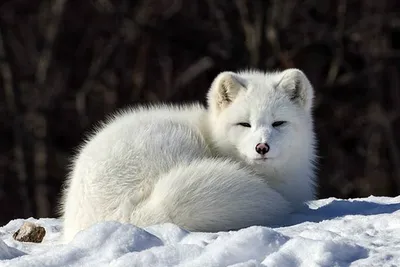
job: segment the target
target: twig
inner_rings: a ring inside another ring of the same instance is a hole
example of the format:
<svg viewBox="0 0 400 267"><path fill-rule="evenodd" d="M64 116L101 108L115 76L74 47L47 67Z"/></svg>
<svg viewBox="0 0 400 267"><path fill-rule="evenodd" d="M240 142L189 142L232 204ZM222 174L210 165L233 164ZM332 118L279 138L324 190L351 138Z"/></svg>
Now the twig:
<svg viewBox="0 0 400 267"><path fill-rule="evenodd" d="M326 83L328 85L332 85L336 79L339 72L339 70L343 60L343 36L345 27L346 17L347 5L347 1L345 0L341 0L339 3L337 11L338 24L336 30L335 36L335 40L338 45L337 47L335 56L331 64L330 68L328 72Z"/></svg>
<svg viewBox="0 0 400 267"><path fill-rule="evenodd" d="M173 87L175 92L176 91L183 87L202 73L207 70L211 68L214 64L213 60L209 57L204 57L194 63L190 66L176 79Z"/></svg>
<svg viewBox="0 0 400 267"><path fill-rule="evenodd" d="M88 121L86 114L86 97L89 92L93 89L93 85L95 81L96 76L99 74L101 69L115 50L115 49L118 44L120 39L118 33L111 38L111 39L104 49L102 51L98 57L93 60L89 68L89 73L87 78L84 82L78 93L76 94L75 103L77 111L80 116L81 122L85 126Z"/></svg>
<svg viewBox="0 0 400 267"><path fill-rule="evenodd" d="M249 15L248 9L246 5L246 1L242 0L236 0L235 2L240 15L241 23L244 31L246 42L246 46L250 55L250 63L252 66L256 66L259 60L259 53L260 39L262 35L261 30L261 17L259 12L253 14L256 16L254 25L250 24Z"/></svg>
<svg viewBox="0 0 400 267"><path fill-rule="evenodd" d="M397 144L395 136L393 134L393 130L391 124L390 116L377 104L371 104L369 111L369 116L368 116L373 123L382 127L385 135L385 139L388 143L387 147L388 147L390 157L391 161L394 171L393 177L394 183L397 187L396 194L400 191L400 155L397 148Z"/></svg>
<svg viewBox="0 0 400 267"><path fill-rule="evenodd" d="M276 58L274 59L280 60L281 56L281 47L280 42L278 36L278 32L276 24L276 21L278 21L277 17L279 14L278 5L279 1L276 0L271 3L270 10L267 15L267 24L265 28L265 37L271 48L272 52L271 58Z"/></svg>
<svg viewBox="0 0 400 267"><path fill-rule="evenodd" d="M53 4L51 8L51 15L52 13L51 19L48 24L47 29L44 36L45 45L39 57L36 72L36 82L40 87L44 85L46 80L48 69L52 59L52 52L55 38L57 34L59 29L59 25L64 9L65 3L66 5L67 0L54 0Z"/></svg>
<svg viewBox="0 0 400 267"><path fill-rule="evenodd" d="M207 0L207 2L209 6L210 9L214 11L213 13L217 21L220 32L223 40L226 41L231 40L232 36L231 32L229 29L226 18L223 11L219 8L217 6L215 1L213 0Z"/></svg>

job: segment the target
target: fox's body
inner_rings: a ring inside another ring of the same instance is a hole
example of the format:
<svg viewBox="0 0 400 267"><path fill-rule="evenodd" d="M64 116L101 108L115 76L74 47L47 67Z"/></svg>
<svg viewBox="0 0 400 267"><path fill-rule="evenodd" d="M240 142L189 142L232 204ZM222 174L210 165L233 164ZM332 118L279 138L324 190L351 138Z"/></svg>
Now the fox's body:
<svg viewBox="0 0 400 267"><path fill-rule="evenodd" d="M64 222L64 238L69 241L79 231L99 221L111 220L131 223L140 227L161 223L170 222L192 231L220 231L237 229L253 225L270 225L278 223L290 212L306 201L314 198L314 177L313 162L315 158L313 124L311 113L313 89L302 72L292 69L279 73L245 72L240 73L224 72L215 79L208 94L208 108L198 104L176 106L170 105L158 105L131 109L116 115L96 131L81 148L74 161L61 204Z"/></svg>

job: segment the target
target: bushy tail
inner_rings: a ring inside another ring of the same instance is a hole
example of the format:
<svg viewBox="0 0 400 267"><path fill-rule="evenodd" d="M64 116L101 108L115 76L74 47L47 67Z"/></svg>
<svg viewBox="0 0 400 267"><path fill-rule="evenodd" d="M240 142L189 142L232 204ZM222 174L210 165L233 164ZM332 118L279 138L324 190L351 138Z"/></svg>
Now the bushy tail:
<svg viewBox="0 0 400 267"><path fill-rule="evenodd" d="M219 159L202 159L183 166L183 165L174 168L157 182L148 202L142 207L138 213L141 223L148 224L172 222L190 231L220 231L233 230L254 225L269 225L277 223L290 211L290 205L279 193L270 188L267 182L254 174L249 170L231 161Z"/></svg>

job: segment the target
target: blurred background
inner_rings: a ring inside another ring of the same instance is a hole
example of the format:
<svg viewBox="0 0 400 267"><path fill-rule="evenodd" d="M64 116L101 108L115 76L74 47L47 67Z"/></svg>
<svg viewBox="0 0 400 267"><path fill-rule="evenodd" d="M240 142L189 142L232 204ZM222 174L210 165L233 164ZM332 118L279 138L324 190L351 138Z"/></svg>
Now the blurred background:
<svg viewBox="0 0 400 267"><path fill-rule="evenodd" d="M66 175L71 157L87 132L108 114L118 109L139 103L165 101L177 103L203 100L213 78L221 71L255 67L267 70L295 67L303 70L315 86L316 94L315 118L319 145L319 198L334 196L344 198L374 195L394 196L400 194L400 39L400 2L396 0L307 0L247 0L87 0L9 0L0 2L0 225L14 218L39 217L55 217L61 187Z"/></svg>

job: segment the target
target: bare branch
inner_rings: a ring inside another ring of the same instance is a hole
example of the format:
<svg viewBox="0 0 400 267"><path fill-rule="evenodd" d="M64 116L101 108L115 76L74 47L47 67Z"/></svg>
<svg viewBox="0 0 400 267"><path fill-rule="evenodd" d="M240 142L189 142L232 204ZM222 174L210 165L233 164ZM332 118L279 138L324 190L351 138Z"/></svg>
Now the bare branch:
<svg viewBox="0 0 400 267"><path fill-rule="evenodd" d="M214 64L213 60L209 57L204 57L194 63L190 66L176 79L173 87L175 91L185 86L194 79L202 73L211 68Z"/></svg>
<svg viewBox="0 0 400 267"><path fill-rule="evenodd" d="M92 89L95 82L96 76L100 73L101 69L105 63L109 58L114 51L119 42L119 35L115 34L108 43L99 55L95 55L89 69L89 73L85 81L76 96L76 103L75 101L77 111L80 116L81 122L85 125L87 124L88 120L86 116L86 99L87 95Z"/></svg>
<svg viewBox="0 0 400 267"><path fill-rule="evenodd" d="M47 29L44 36L45 45L40 55L36 71L36 82L42 87L45 83L47 76L48 69L52 59L52 52L56 35L57 35L59 28L59 24L62 17L62 12L63 14L65 3L66 5L67 0L54 0L51 9L51 19L48 23Z"/></svg>
<svg viewBox="0 0 400 267"><path fill-rule="evenodd" d="M330 68L328 72L326 83L328 85L332 85L333 83L336 79L339 72L339 70L343 60L343 38L345 27L346 16L347 6L347 0L340 0L337 11L337 14L338 22L335 34L335 40L337 44L337 46L335 56L333 60L332 61Z"/></svg>
<svg viewBox="0 0 400 267"><path fill-rule="evenodd" d="M23 209L23 215L28 216L32 210L32 206L28 196L28 184L27 186L28 174L26 168L26 161L25 152L23 148L23 138L20 125L20 121L17 119L19 115L18 107L16 101L16 97L14 93L13 81L13 77L9 63L6 61L7 57L4 45L4 40L2 34L0 30L0 73L2 74L3 82L3 86L5 93L7 106L15 120L13 127L13 131L15 139L14 148L15 165L20 185L20 189L19 193L22 200L24 204Z"/></svg>

